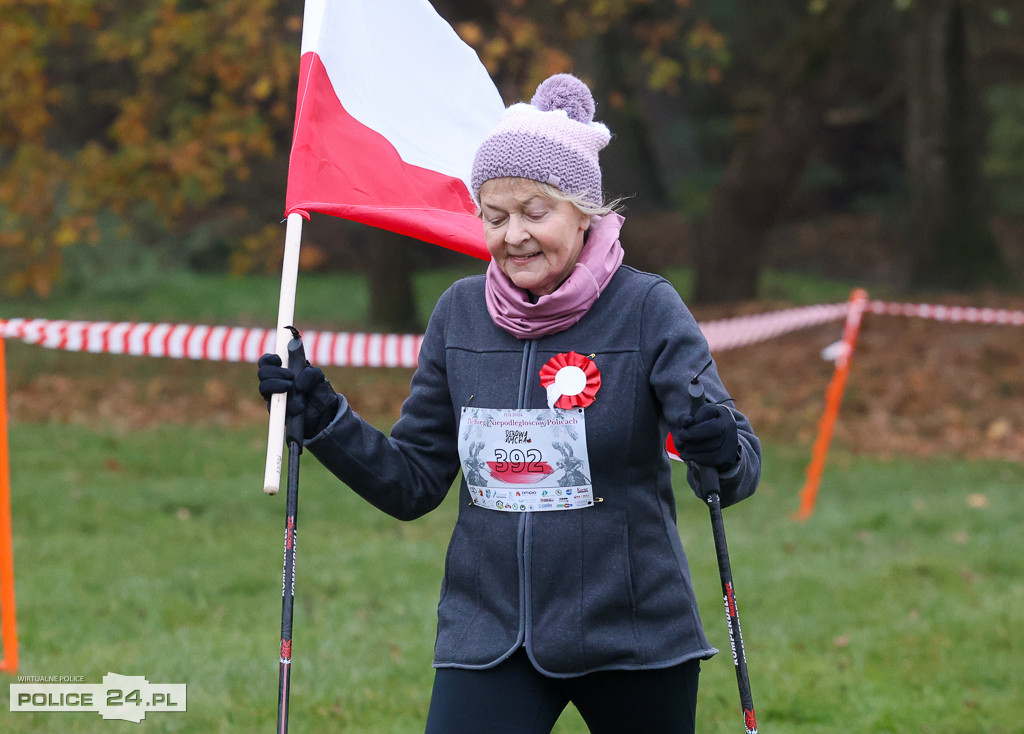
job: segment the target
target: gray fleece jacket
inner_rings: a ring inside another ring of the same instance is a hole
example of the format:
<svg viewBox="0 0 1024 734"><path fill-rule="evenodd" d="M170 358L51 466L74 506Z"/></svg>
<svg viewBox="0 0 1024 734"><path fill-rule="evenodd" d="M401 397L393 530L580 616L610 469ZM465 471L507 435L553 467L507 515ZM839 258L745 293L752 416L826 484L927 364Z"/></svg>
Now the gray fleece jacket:
<svg viewBox="0 0 1024 734"><path fill-rule="evenodd" d="M522 645L539 671L565 678L599 670L660 668L716 653L704 634L678 529L666 438L689 413L688 380L711 360L705 338L674 288L665 279L622 265L585 317L562 333L521 341L495 326L485 308L483 275L457 281L439 300L426 331L409 395L389 437L361 419L342 396L335 421L305 445L330 471L375 506L398 519L411 520L439 506L460 470L457 436L461 407L544 408L548 405L538 372L552 356L571 351L592 356L603 381L594 403L586 408L586 438L596 505L578 510L526 513L503 512L474 506L462 480L458 517L448 549L438 611L434 667L486 668L496 665ZM723 507L753 494L760 475L760 445L745 417L735 410L742 453L738 466L721 477ZM700 378L711 401L729 398L713 363ZM700 480L692 470L687 473L691 485Z"/></svg>

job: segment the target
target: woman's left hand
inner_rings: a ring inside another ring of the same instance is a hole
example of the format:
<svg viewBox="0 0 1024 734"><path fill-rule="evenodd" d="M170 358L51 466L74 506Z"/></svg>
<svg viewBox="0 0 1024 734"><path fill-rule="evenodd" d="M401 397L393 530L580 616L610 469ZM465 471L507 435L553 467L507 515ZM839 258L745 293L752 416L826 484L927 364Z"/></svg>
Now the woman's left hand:
<svg viewBox="0 0 1024 734"><path fill-rule="evenodd" d="M683 461L691 461L723 471L727 471L736 465L740 457L740 449L736 421L732 411L725 406L709 403L705 403L691 416L684 420L683 425L673 437L676 448Z"/></svg>

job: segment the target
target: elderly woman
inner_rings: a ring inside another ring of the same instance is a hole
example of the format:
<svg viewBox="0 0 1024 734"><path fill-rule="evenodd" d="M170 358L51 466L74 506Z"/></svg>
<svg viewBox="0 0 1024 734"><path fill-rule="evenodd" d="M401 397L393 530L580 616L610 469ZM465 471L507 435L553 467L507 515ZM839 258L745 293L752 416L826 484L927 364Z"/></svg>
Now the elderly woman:
<svg viewBox="0 0 1024 734"><path fill-rule="evenodd" d="M598 153L610 140L609 130L594 120L594 100L584 82L563 73L543 82L530 104L512 105L474 159L472 183L491 260L485 275L459 280L440 297L427 328L408 397L389 437L364 421L312 365L294 374L273 354L260 358L260 393L289 392L290 411L305 411L306 447L343 482L383 512L409 521L439 506L461 470L458 517L449 546L438 608L434 688L426 727L428 732L548 732L569 701L577 707L592 732L693 732L699 663L718 652L705 637L679 532L666 441L671 432L679 455L691 464L687 479L698 497L703 495L693 461L718 468L723 506L753 494L760 474L760 446L746 418L733 408L697 324L673 287L665 279L624 266L619 234L625 220L603 203ZM687 383L698 373L710 401L691 416Z"/></svg>

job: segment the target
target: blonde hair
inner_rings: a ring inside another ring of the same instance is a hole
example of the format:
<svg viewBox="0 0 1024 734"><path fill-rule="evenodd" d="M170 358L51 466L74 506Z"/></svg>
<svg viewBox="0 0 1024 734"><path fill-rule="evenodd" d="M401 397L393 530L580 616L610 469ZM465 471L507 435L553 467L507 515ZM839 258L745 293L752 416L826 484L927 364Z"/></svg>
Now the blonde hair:
<svg viewBox="0 0 1024 734"><path fill-rule="evenodd" d="M507 177L510 187L513 181L521 181L531 183L540 194L554 201L565 202L572 204L582 213L590 217L591 223L608 213L620 211L624 200L620 198L607 203L597 205L587 200L585 194L570 195L550 184L532 179L513 177ZM476 214L477 218L482 216L482 211L478 203Z"/></svg>

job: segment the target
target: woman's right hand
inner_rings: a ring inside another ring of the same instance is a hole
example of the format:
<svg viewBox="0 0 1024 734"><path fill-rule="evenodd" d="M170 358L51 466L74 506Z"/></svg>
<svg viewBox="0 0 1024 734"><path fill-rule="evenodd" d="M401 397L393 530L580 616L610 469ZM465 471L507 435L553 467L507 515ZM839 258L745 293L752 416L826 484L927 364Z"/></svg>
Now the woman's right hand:
<svg viewBox="0 0 1024 734"><path fill-rule="evenodd" d="M259 391L266 401L269 408L271 398L274 394L287 393L286 415L291 416L303 414L304 437L308 439L314 437L329 425L336 415L339 401L338 395L327 380L322 370L308 363L297 373L291 369L283 366L281 359L277 354L268 353L261 356L258 361Z"/></svg>

